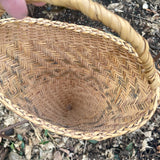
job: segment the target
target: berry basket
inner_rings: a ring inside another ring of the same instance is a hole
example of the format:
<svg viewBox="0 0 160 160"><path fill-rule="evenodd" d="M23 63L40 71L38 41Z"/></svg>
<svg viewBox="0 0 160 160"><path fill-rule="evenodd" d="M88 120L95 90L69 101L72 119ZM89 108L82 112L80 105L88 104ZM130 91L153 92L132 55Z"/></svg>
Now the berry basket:
<svg viewBox="0 0 160 160"><path fill-rule="evenodd" d="M158 104L159 96L159 87L160 85L159 74L155 67L152 57L149 51L148 42L134 30L126 20L110 12L106 8L99 4L90 0L43 0L44 2L73 9L80 11L92 19L100 21L108 27L119 34L121 38L90 27L56 21L51 21L43 19L26 18L19 20L12 18L0 20L0 32L1 36L0 43L0 102L15 113L41 127L58 134L80 139L88 139L101 140L121 135L136 130L146 123L154 113Z"/></svg>

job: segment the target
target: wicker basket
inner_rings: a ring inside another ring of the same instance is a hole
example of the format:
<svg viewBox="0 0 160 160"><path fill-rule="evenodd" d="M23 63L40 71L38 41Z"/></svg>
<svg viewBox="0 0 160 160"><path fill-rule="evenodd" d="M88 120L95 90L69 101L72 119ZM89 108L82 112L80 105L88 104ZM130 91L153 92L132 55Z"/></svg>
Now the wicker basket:
<svg viewBox="0 0 160 160"><path fill-rule="evenodd" d="M128 22L116 15L110 12L98 3L87 0L44 0L47 2L58 6L62 6L79 10L91 18L102 22L120 35L121 39L110 34L89 27L41 19L26 18L22 20L6 19L0 21L0 32L1 36L0 43L0 101L9 109L26 119L42 127L58 134L81 139L90 139L101 140L121 135L136 130L146 123L151 117L156 109L159 98L159 87L160 85L158 72L155 68L149 49L147 41L143 38L130 26Z"/></svg>

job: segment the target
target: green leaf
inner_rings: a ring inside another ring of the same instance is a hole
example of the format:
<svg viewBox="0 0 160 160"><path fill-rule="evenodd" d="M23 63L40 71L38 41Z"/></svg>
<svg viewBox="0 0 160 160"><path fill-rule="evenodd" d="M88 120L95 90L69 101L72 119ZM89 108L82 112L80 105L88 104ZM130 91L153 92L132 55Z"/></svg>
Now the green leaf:
<svg viewBox="0 0 160 160"><path fill-rule="evenodd" d="M22 141L23 139L23 137L19 134L18 133L17 137L19 141Z"/></svg>
<svg viewBox="0 0 160 160"><path fill-rule="evenodd" d="M10 146L11 150L14 150L15 149L13 141Z"/></svg>
<svg viewBox="0 0 160 160"><path fill-rule="evenodd" d="M24 149L25 148L25 144L22 140L21 148Z"/></svg>
<svg viewBox="0 0 160 160"><path fill-rule="evenodd" d="M131 152L133 148L133 142L131 142L131 144L130 142L126 148L127 151Z"/></svg>
<svg viewBox="0 0 160 160"><path fill-rule="evenodd" d="M90 143L95 144L99 142L95 140L89 140Z"/></svg>
<svg viewBox="0 0 160 160"><path fill-rule="evenodd" d="M118 154L114 154L114 160L120 160L120 159Z"/></svg>
<svg viewBox="0 0 160 160"><path fill-rule="evenodd" d="M44 133L47 138L48 135L48 130L44 130L46 131Z"/></svg>
<svg viewBox="0 0 160 160"><path fill-rule="evenodd" d="M23 152L21 150L19 153L20 156L23 156Z"/></svg>
<svg viewBox="0 0 160 160"><path fill-rule="evenodd" d="M44 144L42 145L49 143L49 141L44 141L43 139L40 143L40 144Z"/></svg>

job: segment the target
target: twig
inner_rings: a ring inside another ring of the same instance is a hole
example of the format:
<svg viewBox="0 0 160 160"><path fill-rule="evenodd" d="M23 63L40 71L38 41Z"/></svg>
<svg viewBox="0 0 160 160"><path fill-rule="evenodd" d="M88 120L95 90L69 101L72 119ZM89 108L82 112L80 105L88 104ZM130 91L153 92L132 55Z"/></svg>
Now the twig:
<svg viewBox="0 0 160 160"><path fill-rule="evenodd" d="M83 152L84 154L86 152L87 140L85 140L85 142Z"/></svg>
<svg viewBox="0 0 160 160"><path fill-rule="evenodd" d="M33 17L34 9L35 7L32 5L28 5L28 9L31 16Z"/></svg>
<svg viewBox="0 0 160 160"><path fill-rule="evenodd" d="M56 148L57 146L57 142L55 142L55 141L51 134L49 132L48 135L51 139L53 143L55 146Z"/></svg>
<svg viewBox="0 0 160 160"><path fill-rule="evenodd" d="M15 141L15 138L10 137L3 134L0 134L0 137L13 141ZM0 158L0 160L1 160L1 159Z"/></svg>
<svg viewBox="0 0 160 160"><path fill-rule="evenodd" d="M0 134L1 134L15 127L23 124L28 122L28 120L24 120L20 122L18 122L9 126L5 128L0 130Z"/></svg>
<svg viewBox="0 0 160 160"><path fill-rule="evenodd" d="M146 10L155 14L156 14L158 13L150 9L146 9Z"/></svg>
<svg viewBox="0 0 160 160"><path fill-rule="evenodd" d="M34 131L36 136L39 141L43 140L42 139L41 135L40 134L39 128L34 127L34 125L30 122L29 122Z"/></svg>
<svg viewBox="0 0 160 160"><path fill-rule="evenodd" d="M139 19L142 19L151 23L153 23L158 24L159 22L149 20L145 18L139 16L133 15L135 14L130 14L130 15Z"/></svg>

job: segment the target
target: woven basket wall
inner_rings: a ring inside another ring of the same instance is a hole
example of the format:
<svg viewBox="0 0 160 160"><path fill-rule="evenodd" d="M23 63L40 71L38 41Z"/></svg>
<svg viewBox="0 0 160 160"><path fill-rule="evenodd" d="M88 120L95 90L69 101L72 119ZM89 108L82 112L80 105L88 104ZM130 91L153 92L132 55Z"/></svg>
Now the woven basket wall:
<svg viewBox="0 0 160 160"><path fill-rule="evenodd" d="M48 20L40 19L26 18L22 20L8 19L0 20L0 32L1 36L0 43L0 101L4 104L11 110L26 119L40 126L56 133L75 138L100 140L121 135L125 133L133 131L145 124L153 114L157 106L157 102L159 98L159 77L157 71L154 66L152 58L148 50L147 42L131 28L131 37L132 35L132 29L135 34L135 38L128 40L123 34L123 28L121 37L130 42L132 46L125 41L110 34L89 27L59 22L52 22ZM65 1L58 2L57 0L46 1L58 5L68 7L81 10L89 3L90 8L97 6L104 12L102 6L89 0L86 0L85 6L78 8L82 1L68 1L67 6ZM105 11L120 21L117 22L125 23L126 21L106 10ZM113 29L119 33L114 24L107 24ZM95 20L93 15L88 15ZM98 9L96 14L100 14ZM91 14L91 11L85 14Z"/></svg>

